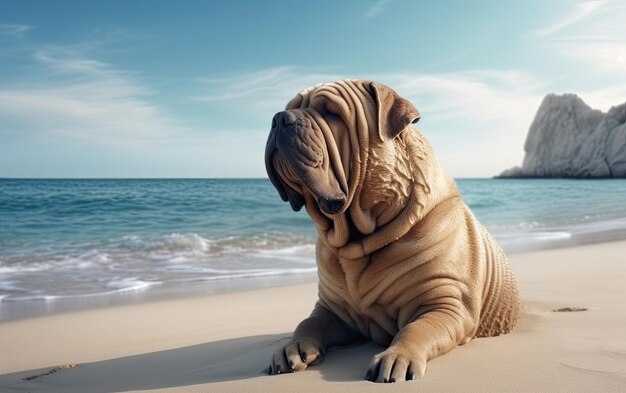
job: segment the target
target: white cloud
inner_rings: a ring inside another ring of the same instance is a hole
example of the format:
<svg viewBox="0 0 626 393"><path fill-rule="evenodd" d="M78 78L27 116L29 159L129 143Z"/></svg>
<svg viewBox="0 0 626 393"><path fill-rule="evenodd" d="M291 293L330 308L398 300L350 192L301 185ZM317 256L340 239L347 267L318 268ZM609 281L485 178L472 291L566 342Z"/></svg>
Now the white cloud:
<svg viewBox="0 0 626 393"><path fill-rule="evenodd" d="M408 73L392 73L349 75L290 67L277 67L259 71L231 75L221 78L206 78L202 79L209 94L194 98L234 105L246 112L268 121L275 112L281 110L290 99L299 91L310 86L339 79L358 77L364 79L376 80L393 88L416 105L422 114L422 119L418 125L437 148L437 152L445 166L456 176L490 176L521 161L523 144L528 127L543 96L544 85L531 76L518 71L477 70L464 72L432 74Z"/></svg>
<svg viewBox="0 0 626 393"><path fill-rule="evenodd" d="M395 87L399 93L415 102L418 106L422 106L427 113L442 120L451 119L462 119L480 125L492 122L513 123L527 119L529 110L532 110L542 85L531 77L515 71L506 72L487 70L452 73L432 74L388 74L374 75L372 79L376 79Z"/></svg>
<svg viewBox="0 0 626 393"><path fill-rule="evenodd" d="M0 33L8 35L17 37L21 37L27 32L33 29L33 27L29 25L19 24L0 24Z"/></svg>
<svg viewBox="0 0 626 393"><path fill-rule="evenodd" d="M75 74L86 76L102 77L104 75L120 75L123 73L114 70L108 64L79 55L74 50L55 47L38 51L33 54L33 58L42 64L46 66L49 71L53 71L58 73Z"/></svg>
<svg viewBox="0 0 626 393"><path fill-rule="evenodd" d="M186 128L163 113L161 108L150 101L151 91L137 82L131 73L114 69L108 64L84 57L79 54L47 49L35 53L34 57L52 77L45 78L34 85L3 86L0 90L0 109L4 122L11 124L14 128L30 135L61 135L93 141L120 144L128 144L140 140L169 137Z"/></svg>
<svg viewBox="0 0 626 393"><path fill-rule="evenodd" d="M538 29L534 32L534 36L543 37L551 35L559 31L584 19L595 11L609 3L605 0L594 0L592 1L587 1L576 4L573 10L551 25Z"/></svg>
<svg viewBox="0 0 626 393"><path fill-rule="evenodd" d="M616 83L609 87L586 90L579 92L579 96L589 105L593 108L601 110L605 112L609 110L611 107L622 104L626 102L626 82Z"/></svg>
<svg viewBox="0 0 626 393"><path fill-rule="evenodd" d="M369 7L365 14L366 19L367 18L372 18L380 14L388 5L391 1L392 0L377 0L376 2Z"/></svg>
<svg viewBox="0 0 626 393"><path fill-rule="evenodd" d="M346 78L339 73L326 73L314 70L304 70L297 67L287 66L281 66L257 71L239 73L217 78L201 78L197 80L207 89L205 94L189 97L193 100L227 103L231 102L241 106L242 110L253 115L266 117L282 109L290 99L294 97L298 91L316 84Z"/></svg>
<svg viewBox="0 0 626 393"><path fill-rule="evenodd" d="M565 58L574 61L582 61L591 66L593 70L622 77L626 74L626 22L626 4L614 1L588 1L577 5L574 10L564 17L557 23L535 31L534 37L547 45L555 53ZM575 24L576 29L567 29L565 28Z"/></svg>
<svg viewBox="0 0 626 393"><path fill-rule="evenodd" d="M575 43L573 42L562 42L558 44L559 49L563 55L574 58L579 60L583 60L594 65L597 69L604 72L620 74L622 76L626 75L626 41L618 41L595 39L596 40L584 41Z"/></svg>
<svg viewBox="0 0 626 393"><path fill-rule="evenodd" d="M536 79L517 71L505 71L478 70L465 72L433 74L399 73L366 74L355 77L371 80L377 80L394 88L405 97L412 99L419 105L427 106L430 116L444 116L448 118L464 118L482 122L494 120L508 120L520 118L520 113L526 115L529 102L533 102L541 85ZM337 73L326 73L314 70L310 71L295 67L277 67L259 71L227 76L222 78L200 79L206 86L209 93L192 99L224 102L231 101L250 113L275 112L281 109L298 91L317 84L356 76Z"/></svg>

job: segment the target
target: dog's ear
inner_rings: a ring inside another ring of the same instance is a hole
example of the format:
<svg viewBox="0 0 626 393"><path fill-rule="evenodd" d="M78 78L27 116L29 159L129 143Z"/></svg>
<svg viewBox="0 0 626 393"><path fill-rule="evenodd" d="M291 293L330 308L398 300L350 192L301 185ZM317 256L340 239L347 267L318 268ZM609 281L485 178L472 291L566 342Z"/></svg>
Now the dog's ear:
<svg viewBox="0 0 626 393"><path fill-rule="evenodd" d="M383 85L371 81L371 86L378 110L378 131L380 139L384 142L394 139L398 135L408 126L415 123L420 119L420 115L415 106L405 99L397 95L397 93L389 88Z"/></svg>

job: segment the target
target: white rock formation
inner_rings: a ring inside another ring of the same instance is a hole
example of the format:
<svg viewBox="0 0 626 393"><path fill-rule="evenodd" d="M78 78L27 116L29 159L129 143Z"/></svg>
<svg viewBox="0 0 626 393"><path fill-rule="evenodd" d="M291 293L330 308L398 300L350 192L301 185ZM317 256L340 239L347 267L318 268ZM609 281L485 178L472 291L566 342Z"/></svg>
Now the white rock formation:
<svg viewBox="0 0 626 393"><path fill-rule="evenodd" d="M626 103L613 107L606 113L591 108L580 98L574 94L555 95L551 94L544 98L530 127L524 147L526 153L521 167L516 167L503 171L498 177L564 177L583 178L606 177L626 177Z"/></svg>

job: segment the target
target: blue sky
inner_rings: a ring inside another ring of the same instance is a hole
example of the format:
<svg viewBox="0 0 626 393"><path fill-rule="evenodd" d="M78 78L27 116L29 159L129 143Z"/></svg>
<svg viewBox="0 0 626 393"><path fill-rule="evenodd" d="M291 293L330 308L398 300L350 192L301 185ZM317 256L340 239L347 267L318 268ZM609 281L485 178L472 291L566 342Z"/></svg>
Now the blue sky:
<svg viewBox="0 0 626 393"><path fill-rule="evenodd" d="M443 166L455 177L488 177L521 162L526 131L543 96L548 93L576 92L591 106L605 110L626 100L626 1L425 1L413 0L331 1L62 1L0 0L0 177L265 177L263 153L271 119L299 90L315 84L343 78L373 79L385 83L413 102L423 115L418 126L431 142Z"/></svg>

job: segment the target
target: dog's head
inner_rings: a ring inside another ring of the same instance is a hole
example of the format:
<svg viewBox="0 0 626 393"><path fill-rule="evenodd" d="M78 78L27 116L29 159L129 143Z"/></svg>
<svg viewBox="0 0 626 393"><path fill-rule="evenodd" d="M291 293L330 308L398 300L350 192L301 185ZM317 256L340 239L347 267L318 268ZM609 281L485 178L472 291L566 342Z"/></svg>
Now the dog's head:
<svg viewBox="0 0 626 393"><path fill-rule="evenodd" d="M417 122L420 116L416 108L389 88L378 83L358 80L346 80L316 86L303 91L288 103L285 110L276 114L273 119L265 153L265 164L270 179L284 201L288 201L294 210L300 210L305 203L308 209L313 205L327 217L332 217L347 210L366 176L368 155L372 146L390 143L411 124Z"/></svg>

